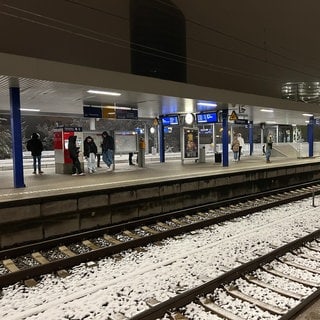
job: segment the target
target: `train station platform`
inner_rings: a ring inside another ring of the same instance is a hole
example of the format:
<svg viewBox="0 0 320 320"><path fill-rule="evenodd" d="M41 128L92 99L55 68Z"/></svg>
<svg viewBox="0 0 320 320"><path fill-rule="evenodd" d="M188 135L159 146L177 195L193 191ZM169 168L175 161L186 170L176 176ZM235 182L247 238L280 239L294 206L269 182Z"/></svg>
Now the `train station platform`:
<svg viewBox="0 0 320 320"><path fill-rule="evenodd" d="M246 156L242 156L241 161L237 162L233 162L230 156L228 167L224 167L219 163L214 163L214 156L206 156L206 163L199 163L192 160L187 160L182 164L180 157L180 153L173 153L166 157L166 163L160 163L157 156L147 156L145 167L141 168L137 165L129 166L126 156L118 157L115 160L115 169L112 171L108 171L106 165L102 162L96 173L83 176L73 176L66 174L55 174L54 159L42 159L44 175L33 174L31 160L25 162L24 176L25 188L14 188L12 166L12 161L8 160L0 160L1 193L0 198L0 202L12 201L20 199L27 199L72 193L82 191L91 191L119 187L123 187L154 182L172 181L184 178L190 178L196 176L218 175L240 171L254 170L260 168L272 168L283 167L296 164L316 163L320 162L320 157L299 159L295 158L273 157L271 163L266 163L264 155Z"/></svg>
<svg viewBox="0 0 320 320"><path fill-rule="evenodd" d="M74 176L63 174L56 174L54 166L43 167L44 175L33 175L33 169L27 167L24 171L25 188L13 188L13 170L0 170L1 185L0 190L0 249L12 246L19 243L37 241L83 230L87 230L128 221L133 219L155 215L199 205L199 206L248 194L320 179L320 158L308 158L304 159L277 157L272 158L271 163L266 163L264 155L245 156L238 162L233 162L231 157L229 167L222 167L221 163L214 163L213 157L207 157L205 163L197 163L193 160L182 162L176 156L171 155L164 164L154 159L147 159L145 167L129 166L128 161L115 161L115 171L107 171L107 166L103 162L96 173L83 176Z"/></svg>

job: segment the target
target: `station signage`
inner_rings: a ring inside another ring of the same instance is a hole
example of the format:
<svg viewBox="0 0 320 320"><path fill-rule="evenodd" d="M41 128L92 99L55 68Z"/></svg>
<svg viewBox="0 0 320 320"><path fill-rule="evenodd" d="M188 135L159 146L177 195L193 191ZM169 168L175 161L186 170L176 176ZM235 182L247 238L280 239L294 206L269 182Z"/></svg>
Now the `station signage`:
<svg viewBox="0 0 320 320"><path fill-rule="evenodd" d="M92 118L113 119L128 119L137 120L138 118L138 109L136 108L124 106L101 106L103 107L98 106L84 105L83 108L83 116L86 117Z"/></svg>
<svg viewBox="0 0 320 320"><path fill-rule="evenodd" d="M240 124L247 125L248 124L248 120L246 119L238 119L233 122L236 124Z"/></svg>

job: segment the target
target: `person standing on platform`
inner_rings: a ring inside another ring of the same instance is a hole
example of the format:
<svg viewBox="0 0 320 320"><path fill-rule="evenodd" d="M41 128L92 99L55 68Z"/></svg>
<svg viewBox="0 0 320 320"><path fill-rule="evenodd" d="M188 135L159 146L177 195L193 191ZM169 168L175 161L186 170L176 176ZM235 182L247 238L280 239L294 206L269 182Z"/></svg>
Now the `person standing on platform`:
<svg viewBox="0 0 320 320"><path fill-rule="evenodd" d="M234 135L233 140L231 146L231 148L233 152L234 157L233 161L237 162L238 161L239 151L239 145L240 147L239 141L236 135Z"/></svg>
<svg viewBox="0 0 320 320"><path fill-rule="evenodd" d="M70 136L68 140L68 147L69 155L72 160L73 165L72 166L72 174L73 176L77 176L78 175L82 176L85 174L82 172L81 165L79 159L80 148L76 145L77 136Z"/></svg>
<svg viewBox="0 0 320 320"><path fill-rule="evenodd" d="M135 153L131 152L129 154L129 159L128 157L129 162L129 166L130 165L134 166L135 164L133 162L133 154Z"/></svg>
<svg viewBox="0 0 320 320"><path fill-rule="evenodd" d="M100 168L101 167L100 164L102 152L101 145L101 143L98 143L97 148L97 168Z"/></svg>
<svg viewBox="0 0 320 320"><path fill-rule="evenodd" d="M241 134L242 133L238 133L239 149L238 156L238 160L239 162L242 154L242 150L244 146L245 145L244 140Z"/></svg>
<svg viewBox="0 0 320 320"><path fill-rule="evenodd" d="M106 164L107 165L108 169L112 170L113 168L113 159L115 146L113 137L106 132L108 131L104 131L102 134L102 136L103 140L101 145L102 149L102 158L103 160Z"/></svg>
<svg viewBox="0 0 320 320"><path fill-rule="evenodd" d="M88 171L89 173L93 173L96 172L96 161L97 147L92 137L90 136L89 136L85 138L84 143L84 155L88 163Z"/></svg>
<svg viewBox="0 0 320 320"><path fill-rule="evenodd" d="M30 140L27 141L27 146L26 146L28 151L31 151L31 154L33 158L33 170L34 168L33 174L36 174L37 170L37 163L38 165L38 172L39 174L43 174L43 172L41 169L41 157L43 149L43 145L40 139L40 135L37 133L33 133Z"/></svg>
<svg viewBox="0 0 320 320"><path fill-rule="evenodd" d="M270 163L271 162L270 159L272 148L273 142L273 138L271 134L270 133L267 139L265 150L266 159L266 163Z"/></svg>

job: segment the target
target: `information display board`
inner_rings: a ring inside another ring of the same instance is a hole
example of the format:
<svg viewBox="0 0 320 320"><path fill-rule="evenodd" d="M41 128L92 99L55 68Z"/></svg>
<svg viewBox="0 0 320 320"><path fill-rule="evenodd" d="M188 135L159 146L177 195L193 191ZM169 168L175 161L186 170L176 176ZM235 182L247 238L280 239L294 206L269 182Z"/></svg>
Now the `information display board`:
<svg viewBox="0 0 320 320"><path fill-rule="evenodd" d="M177 115L169 115L161 117L162 125L164 126L179 125L179 116Z"/></svg>
<svg viewBox="0 0 320 320"><path fill-rule="evenodd" d="M202 113L196 114L196 122L199 124L215 123L218 122L218 117L216 112L212 112L208 113L208 112L206 113Z"/></svg>

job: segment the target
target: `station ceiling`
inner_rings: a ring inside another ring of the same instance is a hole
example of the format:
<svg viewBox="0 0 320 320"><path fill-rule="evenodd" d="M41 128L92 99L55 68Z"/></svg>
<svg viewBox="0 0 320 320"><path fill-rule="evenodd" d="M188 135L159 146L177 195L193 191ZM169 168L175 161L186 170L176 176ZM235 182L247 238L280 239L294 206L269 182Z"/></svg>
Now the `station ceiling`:
<svg viewBox="0 0 320 320"><path fill-rule="evenodd" d="M264 122L278 124L290 124L305 125L309 117L301 115L305 113L320 117L320 106L315 104L297 103L290 101L235 92L191 85L138 76L88 68L45 61L27 61L31 58L16 57L2 56L10 61L7 71L5 62L0 65L0 113L5 114L10 112L9 89L10 84L13 78L20 87L21 109L38 109L40 112L22 111L22 115L49 115L75 117L83 117L83 105L110 106L124 105L138 108L138 115L142 118L154 118L162 114L195 112L218 110L228 108L230 114L234 109L240 118L252 120L256 123ZM113 97L87 93L89 89L101 90L122 93L117 97ZM198 102L217 103L217 107L199 107ZM54 75L47 69L55 69ZM266 112L262 110L273 111Z"/></svg>

